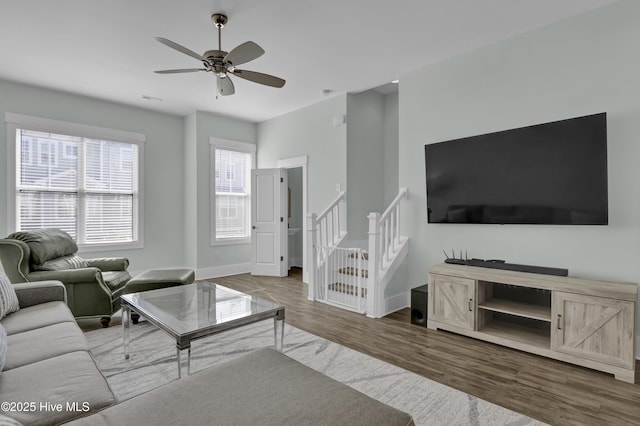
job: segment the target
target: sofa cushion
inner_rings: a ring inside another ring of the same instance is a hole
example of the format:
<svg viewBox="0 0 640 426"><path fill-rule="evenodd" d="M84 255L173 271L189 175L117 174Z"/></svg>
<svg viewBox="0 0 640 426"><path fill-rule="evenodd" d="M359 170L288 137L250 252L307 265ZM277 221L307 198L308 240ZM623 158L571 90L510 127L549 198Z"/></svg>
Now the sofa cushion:
<svg viewBox="0 0 640 426"><path fill-rule="evenodd" d="M7 352L8 344L7 333L1 323L0 326L0 371L3 370L7 360L8 350Z"/></svg>
<svg viewBox="0 0 640 426"><path fill-rule="evenodd" d="M14 419L10 418L0 412L0 425L5 426L22 426L22 424Z"/></svg>
<svg viewBox="0 0 640 426"><path fill-rule="evenodd" d="M0 272L0 319L11 313L19 310L19 302L14 288L8 277L2 272Z"/></svg>
<svg viewBox="0 0 640 426"><path fill-rule="evenodd" d="M113 293L119 289L125 286L132 276L126 271L105 271L107 272L102 272L102 276L105 282L112 292Z"/></svg>
<svg viewBox="0 0 640 426"><path fill-rule="evenodd" d="M50 410L38 410L26 412L5 412L8 416L22 423L32 425L47 425L58 424L84 414L83 402L92 410L97 410L115 403L115 398L106 380L97 368L92 358L88 352L81 351L65 354L3 372L0 382L0 393L3 401L9 402L34 401L38 403L45 402L52 404L62 404L62 411ZM67 405L74 403L80 404L74 408Z"/></svg>
<svg viewBox="0 0 640 426"><path fill-rule="evenodd" d="M27 331L57 323L68 322L76 322L70 310L64 302L55 301L40 304L21 309L13 313L2 319L2 324L6 330L8 335Z"/></svg>
<svg viewBox="0 0 640 426"><path fill-rule="evenodd" d="M80 257L75 254L68 255L48 260L38 265L33 265L33 270L44 271L52 271L74 269L86 268L89 266L87 261Z"/></svg>
<svg viewBox="0 0 640 426"><path fill-rule="evenodd" d="M91 426L120 424L135 425L139 424L188 425L267 425L392 425L405 426L414 424L411 416L374 399L320 373L272 349L262 349L216 367L212 367L180 380L175 381L86 417L75 420L70 424Z"/></svg>
<svg viewBox="0 0 640 426"><path fill-rule="evenodd" d="M89 351L89 346L83 333L75 323L69 322L63 322L20 333L13 334L8 337L8 342L11 349L7 357L4 370L8 370L64 354L79 351Z"/></svg>
<svg viewBox="0 0 640 426"><path fill-rule="evenodd" d="M78 250L77 244L69 234L59 229L48 228L29 231L21 231L10 234L7 238L19 240L25 242L29 247L31 251L31 259L30 263L34 265L40 265L48 260L76 253Z"/></svg>

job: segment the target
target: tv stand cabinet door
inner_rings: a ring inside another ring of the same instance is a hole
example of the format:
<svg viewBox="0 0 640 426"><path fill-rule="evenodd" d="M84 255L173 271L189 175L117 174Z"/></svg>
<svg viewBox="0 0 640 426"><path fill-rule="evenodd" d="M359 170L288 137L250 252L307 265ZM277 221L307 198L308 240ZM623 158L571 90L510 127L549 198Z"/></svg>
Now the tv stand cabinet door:
<svg viewBox="0 0 640 426"><path fill-rule="evenodd" d="M428 319L470 330L475 330L475 318L476 304L475 300L476 288L476 281L471 279L441 275L432 274L429 287Z"/></svg>
<svg viewBox="0 0 640 426"><path fill-rule="evenodd" d="M600 297L566 293L554 291L552 298L552 350L575 356L616 366L630 369L634 369L635 309L635 303L628 301L624 301Z"/></svg>

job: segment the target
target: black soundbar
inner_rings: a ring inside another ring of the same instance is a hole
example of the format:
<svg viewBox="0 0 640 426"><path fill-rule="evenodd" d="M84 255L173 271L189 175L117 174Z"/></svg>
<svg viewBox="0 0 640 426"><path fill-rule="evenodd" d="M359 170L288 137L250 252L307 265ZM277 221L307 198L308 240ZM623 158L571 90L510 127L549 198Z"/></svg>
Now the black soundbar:
<svg viewBox="0 0 640 426"><path fill-rule="evenodd" d="M562 268L546 267L529 265L515 264L507 263L503 261L488 261L477 259L470 259L466 260L458 259L446 259L445 263L459 264L471 266L490 268L523 272L560 276L568 276L568 269Z"/></svg>

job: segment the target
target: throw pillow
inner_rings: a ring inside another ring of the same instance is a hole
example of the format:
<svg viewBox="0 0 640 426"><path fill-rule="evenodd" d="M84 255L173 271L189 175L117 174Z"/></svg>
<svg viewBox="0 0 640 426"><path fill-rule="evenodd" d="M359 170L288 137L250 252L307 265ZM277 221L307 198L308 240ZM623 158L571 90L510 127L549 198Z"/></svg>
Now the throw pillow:
<svg viewBox="0 0 640 426"><path fill-rule="evenodd" d="M0 273L0 319L4 318L8 314L19 310L19 302L14 288L12 284L4 273Z"/></svg>
<svg viewBox="0 0 640 426"><path fill-rule="evenodd" d="M7 349L8 345L7 340L7 334L5 328L0 323L0 373L4 368L4 366L6 362L7 356Z"/></svg>

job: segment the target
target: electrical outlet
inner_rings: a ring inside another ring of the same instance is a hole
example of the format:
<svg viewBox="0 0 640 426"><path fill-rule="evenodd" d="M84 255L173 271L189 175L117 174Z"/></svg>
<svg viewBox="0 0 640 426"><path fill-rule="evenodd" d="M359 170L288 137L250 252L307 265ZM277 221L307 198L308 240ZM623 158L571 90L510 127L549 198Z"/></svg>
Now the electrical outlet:
<svg viewBox="0 0 640 426"><path fill-rule="evenodd" d="M341 186L340 184L336 184L336 191L339 192L341 191Z"/></svg>

